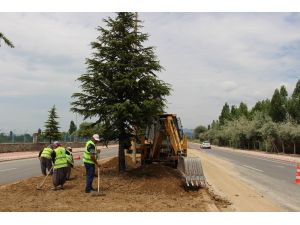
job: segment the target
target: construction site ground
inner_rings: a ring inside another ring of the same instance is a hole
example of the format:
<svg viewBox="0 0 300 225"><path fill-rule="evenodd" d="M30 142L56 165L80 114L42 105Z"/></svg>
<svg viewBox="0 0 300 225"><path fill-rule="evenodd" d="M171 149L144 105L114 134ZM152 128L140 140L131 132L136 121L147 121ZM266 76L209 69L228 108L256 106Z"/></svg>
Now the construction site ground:
<svg viewBox="0 0 300 225"><path fill-rule="evenodd" d="M131 156L126 155L127 173L120 175L117 169L118 161L117 157L103 160L100 175L100 192L105 194L105 196L96 196L84 193L85 183L85 170L83 166L76 167L72 172L71 180L64 185L64 190L54 191L51 190L52 185L51 176L46 181L43 190L37 190L37 185L41 183L44 177L35 177L12 184L0 186L1 193L0 204L0 211L43 211L41 212L58 211L62 212L71 211L103 211L107 212L112 211L123 211L130 212L135 211L152 212L150 211L165 212L180 211L185 212L196 211L196 212L219 211L231 211L229 202L225 201L210 193L207 188L202 188L198 190L187 190L184 186L180 175L178 171L168 166L157 164L146 165L140 168L138 164L132 163ZM93 187L97 188L97 178L95 177Z"/></svg>
<svg viewBox="0 0 300 225"><path fill-rule="evenodd" d="M2 196L0 199L0 211L58 211L62 212L71 211L98 211L102 212L117 211L170 212L174 211L189 212L230 211L282 211L282 209L276 205L269 199L241 180L231 164L229 162L209 156L203 152L189 149L188 156L197 156L201 158L204 173L208 183L207 187L196 190L187 190L183 184L182 179L178 171L170 167L159 164L153 164L140 167L140 163L134 164L129 154L126 158L127 170L125 174L119 174L117 168L118 163L117 158L106 159L101 161L100 190L106 196L94 196L84 193L85 181L85 170L83 166L76 167L72 172L71 180L66 182L64 190L56 191L51 190L52 184L51 177L48 178L42 190L36 190L37 185L41 183L44 177L35 177L12 184L0 186ZM97 188L97 178L95 177L93 187Z"/></svg>

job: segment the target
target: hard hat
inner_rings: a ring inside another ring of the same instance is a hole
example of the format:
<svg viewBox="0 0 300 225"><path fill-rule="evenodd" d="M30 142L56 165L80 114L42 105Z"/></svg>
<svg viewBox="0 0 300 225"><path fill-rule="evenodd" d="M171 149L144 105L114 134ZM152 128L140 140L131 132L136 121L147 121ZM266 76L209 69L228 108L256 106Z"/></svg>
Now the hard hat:
<svg viewBox="0 0 300 225"><path fill-rule="evenodd" d="M57 147L58 146L60 146L60 143L58 141L54 141L53 145Z"/></svg>
<svg viewBox="0 0 300 225"><path fill-rule="evenodd" d="M95 134L92 136L94 140L100 141L99 135L97 134Z"/></svg>

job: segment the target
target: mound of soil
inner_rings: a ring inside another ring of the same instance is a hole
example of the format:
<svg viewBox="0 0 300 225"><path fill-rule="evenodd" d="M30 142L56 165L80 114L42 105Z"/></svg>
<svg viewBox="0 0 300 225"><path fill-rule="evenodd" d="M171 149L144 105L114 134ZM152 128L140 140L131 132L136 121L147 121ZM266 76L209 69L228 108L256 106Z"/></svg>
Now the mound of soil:
<svg viewBox="0 0 300 225"><path fill-rule="evenodd" d="M205 188L191 191L184 188L179 172L173 168L158 164L154 164L142 166L132 163L131 156L126 156L126 161L127 171L120 175L117 168L118 162L118 158L113 158L101 164L100 175L100 192L106 196L96 196L84 193L85 183L85 169L82 165L72 170L71 180L66 182L64 186L64 190L56 191L51 191L52 183L51 176L46 181L42 190L37 190L37 185L41 183L44 177L35 177L12 184L0 186L1 195L0 202L0 211L58 211L62 212L69 211L130 211L141 211L145 212L154 211L162 212L169 211L225 211L229 203L224 202L216 197ZM93 187L97 188L97 178L95 177Z"/></svg>

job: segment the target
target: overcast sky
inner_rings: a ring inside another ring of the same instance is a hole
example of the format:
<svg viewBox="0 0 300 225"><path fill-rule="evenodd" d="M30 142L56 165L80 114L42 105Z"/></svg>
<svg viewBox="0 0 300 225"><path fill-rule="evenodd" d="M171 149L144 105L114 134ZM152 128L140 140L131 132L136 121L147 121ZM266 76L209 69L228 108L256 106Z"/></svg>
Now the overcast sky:
<svg viewBox="0 0 300 225"><path fill-rule="evenodd" d="M300 77L299 72L300 66L300 14L291 13L139 13L140 18L143 22L143 31L150 34L148 45L155 46L157 55L165 70L159 74L159 78L172 85L172 94L168 99L168 113L175 113L181 118L184 128L194 128L198 125L208 125L212 120L217 119L225 102L237 105L242 101L252 107L256 101L271 97L275 89L285 84L290 95ZM105 26L102 20L113 13L0 13L0 31L8 37L14 44L16 48L11 49L1 42L0 57L0 132L8 132L12 130L18 133L29 132L35 132L39 128L44 129L44 123L47 119L49 109L55 104L58 112L60 125L63 131L68 130L71 119L76 122L75 114L70 112L71 95L79 90L79 83L75 81L86 70L85 59L91 55L90 42L95 40L99 33L94 29L98 26ZM78 125L82 119L78 116Z"/></svg>

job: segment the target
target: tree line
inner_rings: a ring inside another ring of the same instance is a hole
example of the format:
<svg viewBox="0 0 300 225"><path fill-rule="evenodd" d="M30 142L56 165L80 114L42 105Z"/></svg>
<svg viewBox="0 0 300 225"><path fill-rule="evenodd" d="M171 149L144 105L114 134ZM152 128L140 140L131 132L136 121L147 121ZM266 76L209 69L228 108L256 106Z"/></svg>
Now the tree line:
<svg viewBox="0 0 300 225"><path fill-rule="evenodd" d="M234 105L230 106L226 102L224 105L219 116L218 120L213 120L211 124L204 130L202 125L199 133L198 130L198 137L201 141L206 140L210 140L213 144L221 146L227 146L235 148L248 149L257 149L269 152L277 152L299 154L300 152L300 81L299 79L293 91L292 95L289 96L285 86L275 89L274 93L271 99L266 99L258 102L249 110L246 103L242 102L237 106Z"/></svg>

